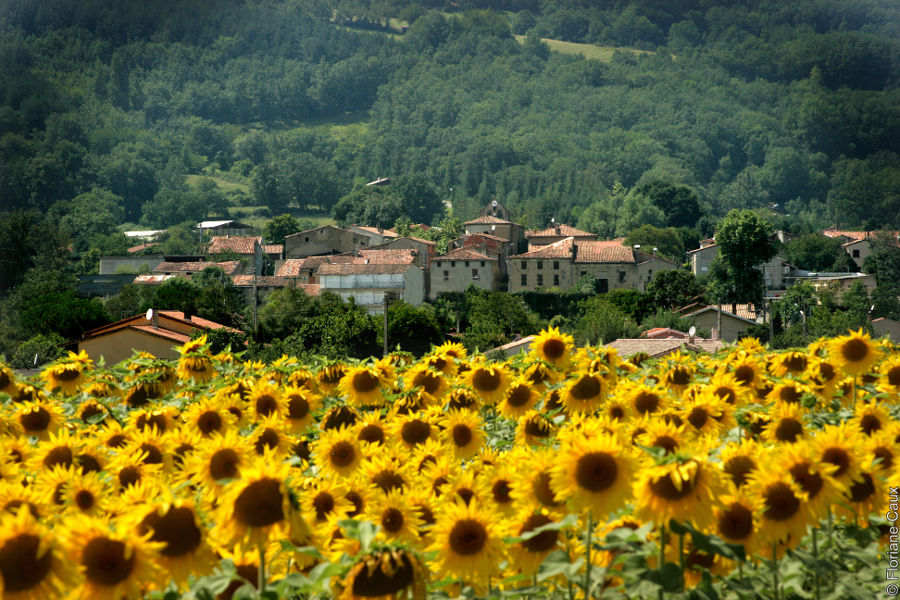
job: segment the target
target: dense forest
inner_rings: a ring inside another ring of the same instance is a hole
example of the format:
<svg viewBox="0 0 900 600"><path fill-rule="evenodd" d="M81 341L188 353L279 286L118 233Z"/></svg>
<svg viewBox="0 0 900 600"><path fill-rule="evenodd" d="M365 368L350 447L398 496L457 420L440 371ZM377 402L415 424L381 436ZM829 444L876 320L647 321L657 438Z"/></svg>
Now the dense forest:
<svg viewBox="0 0 900 600"><path fill-rule="evenodd" d="M66 275L93 271L98 255L122 253L130 244L121 231L131 228L170 228L169 251L190 250L192 223L213 216L268 219L287 212L310 223L330 219L389 225L401 217L427 223L469 219L491 198L501 201L528 227L544 227L554 218L607 237L631 234L642 227L679 228L673 256L690 247L732 208L758 210L772 225L802 233L828 226L874 229L900 227L900 4L895 0L745 0L741 1L443 0L161 0L121 3L99 0L0 0L0 297L0 319L40 290L70 295ZM397 189L369 192L361 183L379 177L396 178Z"/></svg>

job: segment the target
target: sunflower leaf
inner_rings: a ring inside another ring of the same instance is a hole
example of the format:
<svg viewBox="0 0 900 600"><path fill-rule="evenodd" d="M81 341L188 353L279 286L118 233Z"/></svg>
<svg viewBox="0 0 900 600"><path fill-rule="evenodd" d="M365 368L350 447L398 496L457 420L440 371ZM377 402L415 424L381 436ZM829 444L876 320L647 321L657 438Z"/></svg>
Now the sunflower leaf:
<svg viewBox="0 0 900 600"><path fill-rule="evenodd" d="M731 544L714 535L709 535L703 534L694 529L692 525L686 522L682 523L671 518L669 525L672 532L679 535L690 534L692 543L695 548L703 552L710 554L717 554L732 560L741 561L745 561L745 551L743 545L739 544Z"/></svg>
<svg viewBox="0 0 900 600"><path fill-rule="evenodd" d="M508 544L513 544L529 540L547 531L557 531L574 527L578 521L578 516L573 514L569 514L559 521L549 523L531 530L518 536L508 537L504 537L503 541Z"/></svg>

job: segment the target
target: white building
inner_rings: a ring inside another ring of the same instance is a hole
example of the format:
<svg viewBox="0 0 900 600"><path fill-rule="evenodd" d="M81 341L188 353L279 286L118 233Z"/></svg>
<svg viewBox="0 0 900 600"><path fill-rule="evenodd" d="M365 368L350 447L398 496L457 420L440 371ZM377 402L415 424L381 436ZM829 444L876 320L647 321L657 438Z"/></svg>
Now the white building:
<svg viewBox="0 0 900 600"><path fill-rule="evenodd" d="M425 298L425 274L421 268L413 264L340 263L336 264L324 264L319 267L317 278L321 292L333 292L345 300L352 297L356 303L365 307L370 314L382 314L385 294L397 294L401 300L416 306L421 305Z"/></svg>

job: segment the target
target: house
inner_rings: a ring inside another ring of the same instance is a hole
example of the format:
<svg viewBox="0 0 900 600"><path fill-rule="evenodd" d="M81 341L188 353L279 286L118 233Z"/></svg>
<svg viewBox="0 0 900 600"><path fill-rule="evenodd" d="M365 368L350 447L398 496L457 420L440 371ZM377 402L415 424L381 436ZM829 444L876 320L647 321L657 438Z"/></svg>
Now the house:
<svg viewBox="0 0 900 600"><path fill-rule="evenodd" d="M338 255L315 256L298 259L287 259L276 264L275 276L292 278L299 284L312 284L316 283L316 273L319 267L323 264L330 263L353 262L355 256L352 254L340 254Z"/></svg>
<svg viewBox="0 0 900 600"><path fill-rule="evenodd" d="M259 304L265 303L266 298L273 292L286 287L297 287L296 280L289 277L267 276L255 276L250 274L231 275L232 284L241 292L244 297L245 303L249 306L253 306L253 292L255 286L257 302Z"/></svg>
<svg viewBox="0 0 900 600"><path fill-rule="evenodd" d="M257 251L264 253L271 263L282 259L284 248L283 244L263 244L262 236L213 236L205 249L209 255L222 254L235 254L248 260L252 263Z"/></svg>
<svg viewBox="0 0 900 600"><path fill-rule="evenodd" d="M146 242L127 248L126 251L129 254L137 254L158 246L162 244L159 242Z"/></svg>
<svg viewBox="0 0 900 600"><path fill-rule="evenodd" d="M488 215L482 216L464 223L466 234L490 234L504 239L510 242L513 250L517 252L525 249L525 228L519 224L503 219Z"/></svg>
<svg viewBox="0 0 900 600"><path fill-rule="evenodd" d="M851 288L857 282L862 284L869 294L878 286L874 275L859 273L819 273L804 280L809 281L817 292L822 291L829 291L834 294L836 299L840 300L843 293Z"/></svg>
<svg viewBox="0 0 900 600"><path fill-rule="evenodd" d="M651 359L660 358L681 351L713 353L725 346L723 340L705 340L701 338L688 339L676 338L652 339L640 338L638 339L618 339L605 345L608 348L615 349L620 356L627 358L639 354L645 355Z"/></svg>
<svg viewBox="0 0 900 600"><path fill-rule="evenodd" d="M198 223L196 226L204 237L213 236L222 236L231 235L242 236L251 235L254 229L251 225L245 224L235 220L209 220Z"/></svg>
<svg viewBox="0 0 900 600"><path fill-rule="evenodd" d="M510 220L510 211L503 205L495 199L481 209L479 216L489 216L498 218L504 220Z"/></svg>
<svg viewBox="0 0 900 600"><path fill-rule="evenodd" d="M774 290L784 290L786 286L786 278L791 274L790 265L782 258L777 256L757 267L763 272L766 288ZM702 240L700 248L688 251L691 264L691 269L694 275L699 277L708 274L710 265L718 254L718 247L714 240Z"/></svg>
<svg viewBox="0 0 900 600"><path fill-rule="evenodd" d="M872 247L871 243L879 233L878 231L863 231L841 230L834 228L830 228L823 231L823 235L832 238L841 239L842 247L851 257L860 269L865 260L872 252ZM890 233L895 240L900 240L900 232L896 231L891 231Z"/></svg>
<svg viewBox="0 0 900 600"><path fill-rule="evenodd" d="M365 307L370 314L382 314L385 295L393 295L415 306L421 305L425 298L425 274L421 268L411 263L406 264L367 262L363 258L363 262L341 263L327 263L320 266L316 275L321 291L335 293L345 300L352 297L356 303Z"/></svg>
<svg viewBox="0 0 900 600"><path fill-rule="evenodd" d="M400 236L392 229L388 229L356 225L351 225L346 228L355 233L369 237L369 246L373 246L378 245Z"/></svg>
<svg viewBox="0 0 900 600"><path fill-rule="evenodd" d="M95 361L103 357L107 365L112 365L132 356L134 351L146 351L159 358L173 359L178 357L177 348L187 342L195 331L216 330L224 328L233 331L240 331L211 321L178 311L168 310L159 310L152 313L150 321L146 315L133 316L108 325L85 332L80 340L69 345L77 345L77 351L84 350Z"/></svg>
<svg viewBox="0 0 900 600"><path fill-rule="evenodd" d="M756 320L739 315L716 306L697 304L693 304L675 311L680 317L692 320L698 329L702 329L714 332L712 338L730 341L735 341L739 339L752 327L758 325ZM721 322L721 329L718 328Z"/></svg>
<svg viewBox="0 0 900 600"><path fill-rule="evenodd" d="M525 232L525 237L528 243L529 250L537 249L537 247L554 243L570 237L578 241L593 241L597 239L597 235L565 224L556 224L546 229Z"/></svg>
<svg viewBox="0 0 900 600"><path fill-rule="evenodd" d="M537 336L533 335L529 335L515 340L506 344L496 347L486 352L485 354L492 354L496 352L502 353L507 357L511 357L520 354L526 354L530 352L533 343Z"/></svg>
<svg viewBox="0 0 900 600"><path fill-rule="evenodd" d="M325 225L293 234L285 236L284 253L284 259L292 259L333 254L341 254L368 247L370 243L370 236L329 225Z"/></svg>
<svg viewBox="0 0 900 600"><path fill-rule="evenodd" d="M198 261L176 262L165 261L156 266L151 273L155 275L190 275L202 272L206 268L212 266L222 268L226 275L240 274L243 269L241 261L237 260L221 262Z"/></svg>
<svg viewBox="0 0 900 600"><path fill-rule="evenodd" d="M896 344L900 343L900 321L889 318L883 317L871 320L871 325L876 338L886 337Z"/></svg>
<svg viewBox="0 0 900 600"><path fill-rule="evenodd" d="M384 249L385 250L415 250L417 259L415 263L427 271L430 267L430 263L436 253L437 244L435 242L421 238L408 236L409 237L399 237L386 241L385 243L374 246L366 250L361 250L359 254L372 250Z"/></svg>
<svg viewBox="0 0 900 600"><path fill-rule="evenodd" d="M566 238L560 241L539 247L523 254L511 256L507 260L510 292L526 291L549 287L570 288L583 276L588 275L596 279L599 293L603 293L611 289L628 288L643 291L655 273L664 270L674 270L679 267L676 263L656 256L640 252L629 246L624 246L616 241L577 241L573 238Z"/></svg>
<svg viewBox="0 0 900 600"><path fill-rule="evenodd" d="M161 254L130 256L101 256L99 259L99 274L103 275L150 272L164 261L164 256Z"/></svg>
<svg viewBox="0 0 900 600"><path fill-rule="evenodd" d="M499 290L502 278L499 257L489 255L471 248L457 248L443 255L434 258L429 275L430 283L429 287L428 298L434 300L440 293L449 292L464 292L471 285L494 291Z"/></svg>

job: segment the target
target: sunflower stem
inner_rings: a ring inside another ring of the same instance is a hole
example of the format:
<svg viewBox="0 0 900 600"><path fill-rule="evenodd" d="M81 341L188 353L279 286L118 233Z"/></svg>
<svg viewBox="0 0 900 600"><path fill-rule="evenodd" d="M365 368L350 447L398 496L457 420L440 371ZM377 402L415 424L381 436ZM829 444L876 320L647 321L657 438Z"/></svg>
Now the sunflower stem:
<svg viewBox="0 0 900 600"><path fill-rule="evenodd" d="M772 563L773 585L773 599L778 600L779 595L778 592L778 573L777 550L777 543L773 541L772 548Z"/></svg>
<svg viewBox="0 0 900 600"><path fill-rule="evenodd" d="M665 523L660 524L659 558L659 563L657 569L661 572L665 562L665 552L666 534ZM660 587L658 596L659 600L663 600L664 596L664 591L662 587Z"/></svg>
<svg viewBox="0 0 900 600"><path fill-rule="evenodd" d="M812 528L812 536L813 554L817 561L819 557L818 554L817 533L817 529L814 525ZM815 574L815 596L816 600L820 600L820 579L817 567Z"/></svg>
<svg viewBox="0 0 900 600"><path fill-rule="evenodd" d="M685 584L685 570L684 547L684 534L679 534L678 546L679 558L679 565L681 573L681 588L684 592Z"/></svg>
<svg viewBox="0 0 900 600"><path fill-rule="evenodd" d="M590 598L591 568L591 548L592 540L591 542L592 526L592 511L589 510L588 513L585 538L586 537L585 547L586 555L585 580L585 598Z"/></svg>
<svg viewBox="0 0 900 600"><path fill-rule="evenodd" d="M258 590L261 596L265 592L266 584L266 574L265 561L264 544L260 543L258 546L259 559L258 570Z"/></svg>

